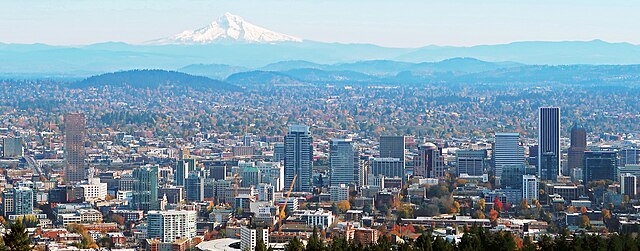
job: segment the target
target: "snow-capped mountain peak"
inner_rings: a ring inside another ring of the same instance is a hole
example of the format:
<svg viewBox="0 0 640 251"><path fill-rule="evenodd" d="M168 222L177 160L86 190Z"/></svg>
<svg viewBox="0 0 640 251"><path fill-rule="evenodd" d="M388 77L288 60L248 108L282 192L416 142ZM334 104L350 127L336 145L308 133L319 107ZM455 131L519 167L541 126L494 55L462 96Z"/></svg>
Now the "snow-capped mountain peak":
<svg viewBox="0 0 640 251"><path fill-rule="evenodd" d="M204 44L225 41L234 41L250 43L266 43L289 42L302 42L302 39L292 36L272 31L267 29L250 23L246 21L241 17L230 13L226 13L209 25L195 30L188 30L167 38L152 41L153 43L166 44Z"/></svg>

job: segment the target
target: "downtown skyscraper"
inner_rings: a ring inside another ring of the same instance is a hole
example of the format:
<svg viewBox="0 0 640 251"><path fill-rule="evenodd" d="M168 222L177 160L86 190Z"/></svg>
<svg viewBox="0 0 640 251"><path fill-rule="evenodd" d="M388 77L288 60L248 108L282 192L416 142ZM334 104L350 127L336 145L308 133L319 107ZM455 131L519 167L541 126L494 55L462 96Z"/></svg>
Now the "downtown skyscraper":
<svg viewBox="0 0 640 251"><path fill-rule="evenodd" d="M85 160L85 156L86 154L84 146L85 136L85 126L86 122L84 114L80 113L67 113L64 117L64 131L65 135L64 142L65 167L64 174L64 180L66 184L73 184L86 179Z"/></svg>
<svg viewBox="0 0 640 251"><path fill-rule="evenodd" d="M288 189L291 185L293 183L293 192L311 192L313 187L312 182L312 169L313 153L312 138L308 126L298 125L293 125L288 127L288 133L284 139L284 150L285 154L284 159L284 163L285 189ZM295 183L293 182L296 176Z"/></svg>
<svg viewBox="0 0 640 251"><path fill-rule="evenodd" d="M570 146L568 150L568 169L569 173L573 176L576 176L576 174L580 174L580 178L584 165L584 154L586 150L587 145L586 138L586 130L581 126L575 123L571 130L571 134L570 139L571 139ZM578 181L577 177L573 178Z"/></svg>
<svg viewBox="0 0 640 251"><path fill-rule="evenodd" d="M330 182L331 186L338 186L341 184L347 185L352 184L359 186L364 185L364 174L359 156L359 150L357 146L353 144L352 139L332 139L330 142Z"/></svg>
<svg viewBox="0 0 640 251"><path fill-rule="evenodd" d="M146 165L133 170L133 177L135 181L133 185L131 208L137 210L142 210L146 212L150 210L156 210L160 209L158 198L158 165Z"/></svg>
<svg viewBox="0 0 640 251"><path fill-rule="evenodd" d="M524 163L524 152L523 148L519 144L519 133L495 133L495 141L493 154L494 168L494 172L496 177L501 177L505 165L520 165Z"/></svg>
<svg viewBox="0 0 640 251"><path fill-rule="evenodd" d="M544 180L555 180L557 176L561 175L560 164L560 159L561 155L560 148L560 107L539 107L538 128L538 152L539 156L538 161L538 176Z"/></svg>

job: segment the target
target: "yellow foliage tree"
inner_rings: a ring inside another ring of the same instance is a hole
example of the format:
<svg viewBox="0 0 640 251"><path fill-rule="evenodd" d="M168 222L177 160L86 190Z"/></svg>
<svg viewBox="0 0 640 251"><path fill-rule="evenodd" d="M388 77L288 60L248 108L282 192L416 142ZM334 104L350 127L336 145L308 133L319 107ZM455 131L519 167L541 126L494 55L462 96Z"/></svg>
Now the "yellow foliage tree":
<svg viewBox="0 0 640 251"><path fill-rule="evenodd" d="M348 200L344 200L342 201L337 204L338 208L341 212L345 212L350 209L350 204Z"/></svg>

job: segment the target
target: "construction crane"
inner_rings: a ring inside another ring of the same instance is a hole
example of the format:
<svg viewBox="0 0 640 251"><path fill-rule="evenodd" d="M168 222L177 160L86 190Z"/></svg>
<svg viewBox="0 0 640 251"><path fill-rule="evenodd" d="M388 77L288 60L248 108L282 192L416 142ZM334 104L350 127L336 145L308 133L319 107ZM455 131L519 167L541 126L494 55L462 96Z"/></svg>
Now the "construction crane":
<svg viewBox="0 0 640 251"><path fill-rule="evenodd" d="M238 172L236 169L234 176L234 181L235 179L234 184L235 182L234 189L234 198L238 196L238 191L239 183L238 179L239 180Z"/></svg>
<svg viewBox="0 0 640 251"><path fill-rule="evenodd" d="M282 219L286 217L285 209L288 201L292 192L293 188L297 178L297 175L294 175L293 179L286 196L284 202L281 207L280 210L280 215L278 221L279 230L281 233L282 229L282 225L281 223Z"/></svg>

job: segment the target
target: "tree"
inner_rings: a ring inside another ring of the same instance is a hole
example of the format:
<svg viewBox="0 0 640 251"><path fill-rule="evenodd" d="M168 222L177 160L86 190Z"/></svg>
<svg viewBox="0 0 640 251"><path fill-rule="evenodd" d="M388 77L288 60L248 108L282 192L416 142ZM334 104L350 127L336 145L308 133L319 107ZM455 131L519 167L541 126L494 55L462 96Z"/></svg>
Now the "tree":
<svg viewBox="0 0 640 251"><path fill-rule="evenodd" d="M590 227L590 221L588 217L589 216L583 215L579 217L579 226L583 228L587 228Z"/></svg>
<svg viewBox="0 0 640 251"><path fill-rule="evenodd" d="M350 204L348 200L343 200L337 204L338 209L343 213L350 209Z"/></svg>
<svg viewBox="0 0 640 251"><path fill-rule="evenodd" d="M25 227L18 218L15 223L11 225L10 232L3 236L2 239L4 243L7 250L14 251L27 251L32 250L30 246L30 240Z"/></svg>
<svg viewBox="0 0 640 251"><path fill-rule="evenodd" d="M485 207L485 203L486 203L484 198L480 199L478 202L479 210L484 211Z"/></svg>
<svg viewBox="0 0 640 251"><path fill-rule="evenodd" d="M458 201L454 201L452 204L451 210L453 214L458 214L460 211L460 207L461 207L459 202Z"/></svg>
<svg viewBox="0 0 640 251"><path fill-rule="evenodd" d="M331 210L334 213L332 214L336 214L336 216L339 212L339 209L336 203L332 203Z"/></svg>
<svg viewBox="0 0 640 251"><path fill-rule="evenodd" d="M306 251L320 251L324 250L324 245L322 241L320 239L318 235L317 229L318 228L314 227L312 236L310 237L306 247Z"/></svg>
<svg viewBox="0 0 640 251"><path fill-rule="evenodd" d="M525 199L523 199L520 204L520 206L519 206L521 210L527 210L529 207L528 201Z"/></svg>
<svg viewBox="0 0 640 251"><path fill-rule="evenodd" d="M417 250L424 251L431 251L433 250L432 245L432 235L429 233L425 234L423 234L416 239L415 245L417 249Z"/></svg>
<svg viewBox="0 0 640 251"><path fill-rule="evenodd" d="M285 251L303 251L305 250L304 246L300 240L296 237L294 237L288 244L285 249Z"/></svg>
<svg viewBox="0 0 640 251"><path fill-rule="evenodd" d="M493 209L492 209L489 214L489 218L491 222L495 222L497 219L499 215L499 212Z"/></svg>
<svg viewBox="0 0 640 251"><path fill-rule="evenodd" d="M373 211L372 207L370 203L365 203L363 208L363 212L371 214Z"/></svg>
<svg viewBox="0 0 640 251"><path fill-rule="evenodd" d="M111 238L107 236L101 237L103 238L98 239L97 244L100 247L109 248L113 248L114 246L114 244Z"/></svg>
<svg viewBox="0 0 640 251"><path fill-rule="evenodd" d="M267 251L267 248L262 238L258 238L257 245L256 243L255 251Z"/></svg>
<svg viewBox="0 0 640 251"><path fill-rule="evenodd" d="M503 210L503 204L499 199L497 195L494 200L494 209L495 209L499 212Z"/></svg>

